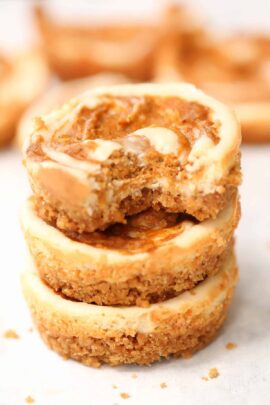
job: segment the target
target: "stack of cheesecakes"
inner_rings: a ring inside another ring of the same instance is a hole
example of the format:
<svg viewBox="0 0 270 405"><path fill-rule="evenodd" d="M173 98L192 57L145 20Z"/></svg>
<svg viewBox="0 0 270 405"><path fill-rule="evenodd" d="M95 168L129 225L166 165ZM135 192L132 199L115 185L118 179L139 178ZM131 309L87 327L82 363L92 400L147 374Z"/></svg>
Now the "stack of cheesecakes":
<svg viewBox="0 0 270 405"><path fill-rule="evenodd" d="M169 355L188 356L211 341L224 321L238 277L233 248L233 234L239 220L240 212L237 190L240 180L239 148L241 139L239 126L232 110L188 84L139 84L104 87L89 91L70 101L59 109L36 119L34 132L27 139L24 149L24 159L34 194L23 207L21 217L22 226L32 259L22 277L23 290L37 328L47 344L62 355L96 367L104 362L113 365L128 363L149 364Z"/></svg>

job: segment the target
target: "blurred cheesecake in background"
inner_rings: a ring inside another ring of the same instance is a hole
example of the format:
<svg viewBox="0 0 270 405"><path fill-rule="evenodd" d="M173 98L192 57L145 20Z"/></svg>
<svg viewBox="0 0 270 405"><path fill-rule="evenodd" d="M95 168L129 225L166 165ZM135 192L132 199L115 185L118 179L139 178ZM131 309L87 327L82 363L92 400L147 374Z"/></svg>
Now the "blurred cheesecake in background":
<svg viewBox="0 0 270 405"><path fill-rule="evenodd" d="M159 27L155 24L134 23L130 21L112 21L105 24L97 24L94 22L88 24L70 23L62 23L52 16L42 7L38 6L35 10L35 18L39 30L45 53L51 68L59 77L65 80L78 78L103 72L115 72L127 75L131 78L140 81L150 80L154 53L158 45L159 39Z"/></svg>
<svg viewBox="0 0 270 405"><path fill-rule="evenodd" d="M194 24L191 13L191 18L186 18L190 23L189 35L185 34L179 28L183 19L184 11L178 7L170 7L164 15L164 22L163 39L157 53L154 74L154 81L162 82L175 81L187 81L193 83L208 93L221 100L232 105L235 109L242 126L243 140L249 142L261 142L270 140L270 36L246 34L236 35L226 38L217 35L205 27Z"/></svg>
<svg viewBox="0 0 270 405"><path fill-rule="evenodd" d="M33 17L39 36L41 50L25 53L14 62L0 57L0 81L1 85L0 106L0 144L6 144L13 136L20 117L26 108L30 106L30 110L22 119L17 129L19 145L27 130L29 118L37 113L45 113L80 92L95 86L131 82L191 82L209 94L230 105L234 108L241 123L244 142L264 142L270 140L270 39L267 35L239 34L229 37L222 36L212 30L195 11L179 5L168 4L162 8L159 3L152 13L143 15L127 15L125 19L120 11L114 15L102 14L101 18L94 13L65 20L62 16L67 10L61 7L56 14L47 4L34 8ZM35 104L31 103L44 91L50 74L54 80L72 81L64 85L59 84ZM73 82L84 77L84 81Z"/></svg>
<svg viewBox="0 0 270 405"><path fill-rule="evenodd" d="M50 74L45 60L40 50L31 50L9 57L0 55L0 137L0 147L5 145L11 140L15 133L18 120L24 111L45 89L48 86Z"/></svg>

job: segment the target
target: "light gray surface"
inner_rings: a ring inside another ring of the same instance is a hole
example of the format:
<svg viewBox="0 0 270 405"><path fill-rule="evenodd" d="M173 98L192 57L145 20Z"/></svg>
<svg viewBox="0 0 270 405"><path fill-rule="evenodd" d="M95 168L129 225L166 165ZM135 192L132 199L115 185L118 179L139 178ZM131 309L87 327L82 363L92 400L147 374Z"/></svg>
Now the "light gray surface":
<svg viewBox="0 0 270 405"><path fill-rule="evenodd" d="M237 234L237 250L241 273L240 283L226 324L216 341L189 360L177 360L165 361L148 368L130 367L91 369L71 361L65 361L49 350L41 341L36 332L30 333L31 321L19 288L18 274L24 264L24 254L26 249L19 229L18 218L19 207L29 192L28 185L19 154L14 151L0 152L0 222L1 226L0 243L1 248L0 263L1 274L0 293L0 405L18 405L24 403L24 399L28 394L35 398L37 404L48 405L65 405L134 404L213 405L266 405L270 403L270 212L270 146L266 147L243 147L243 161L244 183L241 190L242 196L243 215ZM15 329L21 335L19 340L3 339L2 334L9 328ZM200 378L206 375L211 367L217 367L221 375L216 379L204 381ZM229 351L225 349L225 344L230 341L234 342L238 345L235 350ZM131 397L126 400L120 398L120 392L128 392ZM159 388L161 382L168 384L166 389ZM134 371L138 376L137 380L132 378ZM118 389L112 389L113 384L117 385Z"/></svg>
<svg viewBox="0 0 270 405"><path fill-rule="evenodd" d="M36 333L30 333L31 321L20 291L18 275L24 264L25 247L19 227L18 216L19 207L30 191L18 152L12 151L0 152L0 270L1 274L0 293L0 405L21 405L29 394L41 405L85 405L114 404L147 405L151 404L194 405L268 405L270 401L270 147L243 147L243 160L244 182L242 189L243 216L238 232L237 250L241 273L241 278L229 317L223 330L215 342L189 360L172 360L147 368L130 367L91 369L71 361L65 361L46 348ZM192 4L198 4L207 15L215 18L215 25L227 29L234 29L238 27L269 28L269 0L240 0L236 1L192 0ZM26 7L31 1L0 0L0 46L12 47L24 44L31 38L32 28ZM219 378L205 382L200 378L206 375L211 367L217 367L220 373ZM20 336L19 340L6 340L1 336L8 328L16 329ZM238 347L231 351L225 350L225 344L229 341L237 343ZM120 398L119 392L128 392L132 398L125 400ZM160 389L161 382L166 382L168 388ZM138 376L137 380L132 378L134 371ZM142 4L148 0L136 1ZM112 389L114 383L119 389Z"/></svg>

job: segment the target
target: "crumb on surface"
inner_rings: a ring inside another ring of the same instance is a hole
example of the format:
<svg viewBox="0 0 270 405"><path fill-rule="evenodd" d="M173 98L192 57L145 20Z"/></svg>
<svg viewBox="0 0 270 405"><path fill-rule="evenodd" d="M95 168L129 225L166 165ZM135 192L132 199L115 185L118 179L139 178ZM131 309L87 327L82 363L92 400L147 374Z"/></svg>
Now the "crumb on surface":
<svg viewBox="0 0 270 405"><path fill-rule="evenodd" d="M226 347L227 350L232 350L236 348L237 346L238 345L232 342L228 342L225 347Z"/></svg>
<svg viewBox="0 0 270 405"><path fill-rule="evenodd" d="M201 377L203 379L201 380L208 381L208 377L205 376Z"/></svg>
<svg viewBox="0 0 270 405"><path fill-rule="evenodd" d="M164 382L160 384L160 388L165 389L163 388L167 388L167 384Z"/></svg>
<svg viewBox="0 0 270 405"><path fill-rule="evenodd" d="M120 395L122 399L126 399L130 398L130 395L127 393L124 392L120 393Z"/></svg>
<svg viewBox="0 0 270 405"><path fill-rule="evenodd" d="M134 373L130 376L134 379L135 379L139 376L135 373Z"/></svg>
<svg viewBox="0 0 270 405"><path fill-rule="evenodd" d="M34 403L35 402L34 398L33 398L29 395L25 398L25 402L29 404Z"/></svg>
<svg viewBox="0 0 270 405"><path fill-rule="evenodd" d="M213 379L218 377L219 375L218 369L216 368L211 368L209 371L209 375L208 373L209 378Z"/></svg>
<svg viewBox="0 0 270 405"><path fill-rule="evenodd" d="M33 332L33 328L31 326L29 329L28 327L28 332L32 333Z"/></svg>
<svg viewBox="0 0 270 405"><path fill-rule="evenodd" d="M15 330L11 329L7 330L6 330L3 335L4 338L11 339L19 339L19 336Z"/></svg>
<svg viewBox="0 0 270 405"><path fill-rule="evenodd" d="M114 383L112 386L113 389L117 389L118 388Z"/></svg>

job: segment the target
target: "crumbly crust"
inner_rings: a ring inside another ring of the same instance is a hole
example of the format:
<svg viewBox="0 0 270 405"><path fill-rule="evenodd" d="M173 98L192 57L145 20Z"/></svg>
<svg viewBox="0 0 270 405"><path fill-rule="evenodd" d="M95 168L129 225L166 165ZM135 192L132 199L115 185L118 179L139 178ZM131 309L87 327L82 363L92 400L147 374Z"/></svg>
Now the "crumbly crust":
<svg viewBox="0 0 270 405"><path fill-rule="evenodd" d="M135 336L119 335L109 339L105 337L101 339L93 338L68 337L59 335L50 331L50 326L45 322L40 320L37 313L32 313L37 327L42 338L47 345L53 350L59 353L62 357L74 359L88 366L97 367L104 363L114 366L125 364L129 364L148 365L152 363L171 356L177 357L189 357L197 351L209 344L215 337L226 317L228 308L232 297L232 291L222 305L206 318L202 317L198 317L194 323L188 326L188 316L184 326L182 321L178 322L177 317L171 320L164 331L150 334L137 333Z"/></svg>
<svg viewBox="0 0 270 405"><path fill-rule="evenodd" d="M164 270L164 272L156 274L154 271L149 274L136 276L124 281L112 284L105 281L101 281L91 284L87 284L88 280L82 280L80 276L76 278L69 277L69 283L63 269L56 269L52 261L48 267L44 268L41 263L42 259L38 256L36 261L41 279L54 290L69 298L88 303L94 303L98 305L126 305L147 306L152 303L161 302L176 296L185 291L191 289L206 278L217 273L220 269L231 246L229 246L226 251L219 255L211 251L205 252L203 256L197 257L190 263L183 264L180 271L173 272Z"/></svg>
<svg viewBox="0 0 270 405"><path fill-rule="evenodd" d="M131 216L143 211L152 206L153 208L158 210L163 206L170 206L169 212L176 213L181 212L190 214L200 221L207 219L208 217L215 218L222 209L226 206L233 196L237 193L236 186L240 181L240 176L239 167L238 165L233 168L231 176L227 178L229 185L221 186L223 193L216 192L208 195L200 194L195 195L191 198L182 196L176 197L169 192L163 193L160 191L152 191L148 192L145 190L131 198L124 200L120 207L111 205L103 208L103 214L99 212L89 218L88 212L63 208L55 200L52 205L37 193L34 194L34 199L37 212L40 218L49 223L64 231L85 232L92 232L96 230L104 230L114 223L126 223L126 216Z"/></svg>
<svg viewBox="0 0 270 405"><path fill-rule="evenodd" d="M92 321L86 323L81 320L79 313L75 323L69 312L65 313L64 305L54 306L53 301L47 301L27 283L27 279L23 279L24 293L32 314L33 319L43 339L49 347L56 351L65 358L72 358L90 366L99 367L103 362L112 365L136 363L142 365L150 364L163 358L172 355L177 357L181 356L185 357L190 355L210 342L214 337L225 319L229 305L231 301L238 272L232 267L230 277L231 281L225 278L220 284L217 290L204 291L206 302L202 296L199 301L186 307L186 312L182 306L176 309L157 307L151 315L152 321L155 325L154 331L139 331L129 327L114 327L106 329L106 322L102 328ZM68 305L88 305L74 302ZM121 307L118 315L121 319ZM103 325L101 316L99 325ZM196 287L193 291L196 297ZM217 294L222 294L219 299Z"/></svg>
<svg viewBox="0 0 270 405"><path fill-rule="evenodd" d="M89 242L82 238L80 242L76 242L53 227L48 225L37 217L30 202L22 212L21 222L27 243L41 277L50 287L66 296L77 300L100 305L138 305L143 306L153 302L160 302L191 288L199 282L218 271L232 243L233 232L239 220L240 212L237 200L233 200L230 210L224 217L219 217L208 224L193 224L189 221L173 226L168 226L165 221L164 228L147 231L134 227L129 229L130 225L122 226L115 237L102 232L94 238L92 234ZM190 232L191 226L197 235L191 242L184 242L178 246L177 240L179 236L185 239ZM153 228L160 226L155 216L149 224L143 224ZM136 237L132 240L129 235L134 233Z"/></svg>
<svg viewBox="0 0 270 405"><path fill-rule="evenodd" d="M98 229L103 230L114 223L125 223L125 217L135 214L151 207L157 210L163 208L168 212L183 212L194 216L199 220L214 218L236 191L241 179L240 173L239 152L240 135L238 125L231 111L214 100L209 98L192 86L186 84L170 85L145 84L116 86L94 90L67 104L60 109L47 116L38 119L35 130L25 148L25 160L40 216L47 221L54 222L59 229L83 232L92 232Z"/></svg>

